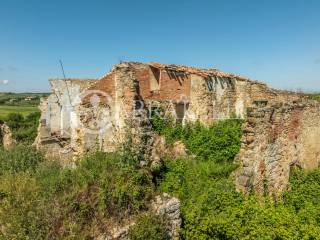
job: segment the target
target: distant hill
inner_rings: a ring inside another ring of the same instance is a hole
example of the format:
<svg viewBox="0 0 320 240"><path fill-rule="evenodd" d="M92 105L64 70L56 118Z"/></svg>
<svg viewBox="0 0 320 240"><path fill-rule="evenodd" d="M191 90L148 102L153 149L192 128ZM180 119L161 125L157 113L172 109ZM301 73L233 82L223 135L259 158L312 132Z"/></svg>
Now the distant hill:
<svg viewBox="0 0 320 240"><path fill-rule="evenodd" d="M0 105L13 106L36 106L40 103L40 99L41 97L45 97L49 95L49 93L20 93L4 92L0 92Z"/></svg>

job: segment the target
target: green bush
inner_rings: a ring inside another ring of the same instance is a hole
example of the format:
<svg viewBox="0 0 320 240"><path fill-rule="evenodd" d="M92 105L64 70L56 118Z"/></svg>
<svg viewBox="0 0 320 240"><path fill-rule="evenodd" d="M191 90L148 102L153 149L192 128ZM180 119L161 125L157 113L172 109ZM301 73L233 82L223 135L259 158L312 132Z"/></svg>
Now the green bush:
<svg viewBox="0 0 320 240"><path fill-rule="evenodd" d="M291 191L284 193L284 201L274 202L268 199L257 198L253 195L246 197L236 191L231 174L236 168L232 161L240 146L240 122L232 120L215 123L209 127L205 127L198 123L184 127L178 126L172 129L168 128L162 133L167 139L183 140L190 152L196 156L194 159L179 159L175 161L166 160L164 169L156 180L161 191L166 192L179 198L182 204L181 211L183 221L182 232L183 239L316 239L320 239L320 170L307 174L300 170L294 171L290 180Z"/></svg>
<svg viewBox="0 0 320 240"><path fill-rule="evenodd" d="M292 206L297 212L302 211L310 206L320 206L320 168L314 171L309 173L307 173L300 169L294 169L291 174L290 179L290 188L292 189L284 194L284 200L285 204ZM320 220L320 216L318 216L319 221Z"/></svg>
<svg viewBox="0 0 320 240"><path fill-rule="evenodd" d="M155 132L165 136L168 143L172 143L178 140L182 140L190 152L203 160L208 160L218 162L232 162L235 156L239 151L240 147L241 127L242 120L227 120L214 123L208 127L198 122L184 126L180 124L173 125L172 120L162 118L157 115L152 120L153 128Z"/></svg>
<svg viewBox="0 0 320 240"><path fill-rule="evenodd" d="M12 131L14 139L15 139L20 142L29 142L29 143L34 141L37 135L37 130L39 122L40 114L41 113L35 112L35 113L31 113L25 117L24 118L22 114L16 113L10 113L5 119L6 122Z"/></svg>
<svg viewBox="0 0 320 240"><path fill-rule="evenodd" d="M135 223L129 230L129 236L131 240L168 240L170 239L169 232L168 223L166 219L164 217L158 216L151 214L145 214L138 217Z"/></svg>
<svg viewBox="0 0 320 240"><path fill-rule="evenodd" d="M17 239L21 240L30 239L50 239L49 235L51 230L52 224L54 206L52 202L45 199L40 196L41 192L40 187L36 180L27 170L26 172L20 172L13 174L5 174L0 176L0 222L1 228L0 235L0 239Z"/></svg>
<svg viewBox="0 0 320 240"><path fill-rule="evenodd" d="M39 164L44 161L44 157L41 153L37 152L35 148L27 145L20 145L22 144L14 146L11 150L6 150L2 148L0 148L0 175L7 173L12 173L12 174L23 171L35 171Z"/></svg>
<svg viewBox="0 0 320 240"><path fill-rule="evenodd" d="M320 200L319 202L320 177L319 170L308 174L301 172L294 174L291 179L291 191L284 193L284 201L274 202L268 199L263 200L254 196L246 197L235 191L234 185L232 180L229 176L234 166L227 164L215 163L208 161L205 162L198 159L190 160L181 159L175 162L171 161L167 163L166 170L162 179L159 184L161 190L176 196L181 200L182 206L181 212L183 220L182 233L184 239L319 239L320 233Z"/></svg>
<svg viewBox="0 0 320 240"><path fill-rule="evenodd" d="M76 175L77 179L82 179L88 184L96 178L98 188L99 196L100 209L106 212L109 216L124 217L130 214L135 214L141 210L146 209L146 205L153 195L154 189L151 175L147 169L137 169L136 166L129 166L126 164L122 164L122 162L126 162L126 156L114 154L115 155L107 155L103 153L97 153L84 160L76 171Z"/></svg>
<svg viewBox="0 0 320 240"><path fill-rule="evenodd" d="M125 218L132 217L148 209L147 204L154 195L155 187L148 169L137 168L137 166L127 164L125 154L107 154L99 152L86 156L75 169L61 168L57 163L43 160L42 154L31 148L23 146L18 146L8 151L1 150L0 155L0 225L5 228L5 232L0 232L0 238L13 239L92 239L95 229L106 228L105 223L109 219L116 219L121 222Z"/></svg>

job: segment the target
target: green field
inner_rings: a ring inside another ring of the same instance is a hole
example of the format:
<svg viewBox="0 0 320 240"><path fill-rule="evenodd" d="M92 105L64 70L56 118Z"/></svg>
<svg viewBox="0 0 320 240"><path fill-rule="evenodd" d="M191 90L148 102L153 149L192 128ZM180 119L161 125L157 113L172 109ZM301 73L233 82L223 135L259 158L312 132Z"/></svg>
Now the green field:
<svg viewBox="0 0 320 240"><path fill-rule="evenodd" d="M39 112L39 111L38 107L34 106L14 106L0 105L0 119L6 118L6 116L10 113L19 113L25 116L31 113L35 112Z"/></svg>
<svg viewBox="0 0 320 240"><path fill-rule="evenodd" d="M17 106L37 106L40 102L40 98L42 97L46 97L50 94L46 93L20 93L4 92L0 92L0 105Z"/></svg>
<svg viewBox="0 0 320 240"><path fill-rule="evenodd" d="M30 113L39 112L38 106L42 97L46 97L50 94L46 93L20 93L4 92L0 92L0 119L1 119L5 120L8 114L11 113L19 113L25 117L26 116L30 114Z"/></svg>

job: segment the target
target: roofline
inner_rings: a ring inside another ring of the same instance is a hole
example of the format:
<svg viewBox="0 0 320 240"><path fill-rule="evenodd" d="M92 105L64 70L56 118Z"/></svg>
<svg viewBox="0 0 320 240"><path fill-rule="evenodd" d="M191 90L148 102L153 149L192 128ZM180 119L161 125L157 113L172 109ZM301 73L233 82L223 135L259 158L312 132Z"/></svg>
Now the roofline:
<svg viewBox="0 0 320 240"><path fill-rule="evenodd" d="M52 81L66 81L70 82L75 81L97 81L100 79L96 79L82 78L68 78L64 79L60 78L51 78L47 81L51 82Z"/></svg>
<svg viewBox="0 0 320 240"><path fill-rule="evenodd" d="M268 85L263 82L256 80L251 79L247 77L235 74L224 72L216 68L208 68L208 69L189 66L184 65L168 64L164 64L157 62L143 62L129 61L125 61L117 64L114 64L111 70L102 76L103 77L98 78L99 80L107 76L118 68L125 67L133 67L138 65L142 65L146 66L146 65L161 69L161 70L172 71L176 71L183 72L186 74L194 75L198 75L204 77L210 77L208 76L226 78L236 79L240 81L248 81L254 83L258 83L264 85Z"/></svg>

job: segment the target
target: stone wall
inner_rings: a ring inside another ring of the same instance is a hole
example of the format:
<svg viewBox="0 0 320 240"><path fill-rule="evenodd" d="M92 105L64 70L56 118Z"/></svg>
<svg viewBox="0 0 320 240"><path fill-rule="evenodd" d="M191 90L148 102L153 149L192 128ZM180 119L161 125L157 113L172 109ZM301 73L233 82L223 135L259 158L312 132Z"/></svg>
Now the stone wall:
<svg viewBox="0 0 320 240"><path fill-rule="evenodd" d="M211 123L211 122L223 119L230 118L233 112L235 114L235 101L237 94L235 88L236 80L228 78L212 77L206 78L201 76L195 75L191 75L191 86L190 101L188 109L187 108L186 119L188 121L194 121L198 120L204 123Z"/></svg>
<svg viewBox="0 0 320 240"><path fill-rule="evenodd" d="M4 122L0 120L0 146L4 146L2 147L7 150L11 148L15 143L16 145L16 140L14 139L11 131L8 125Z"/></svg>
<svg viewBox="0 0 320 240"><path fill-rule="evenodd" d="M280 102L270 106L253 107L248 109L248 117L243 127L243 134L241 148L240 152L236 159L240 166L236 173L236 185L238 190L247 193L254 191L263 194L279 194L287 188L289 179L290 171L291 167L299 167L307 170L311 170L318 167L320 159L320 106L318 102L300 100L302 101L290 102L285 104Z"/></svg>
<svg viewBox="0 0 320 240"><path fill-rule="evenodd" d="M96 81L92 80L68 79L64 80L58 79L49 80L52 91L48 98L42 98L39 107L41 114L38 130L38 135L34 144L40 149L45 150L47 156L60 157L66 157L72 154L72 150L70 147L70 141L73 131L74 122L76 121L74 112L76 107L80 102L81 93L92 85Z"/></svg>
<svg viewBox="0 0 320 240"><path fill-rule="evenodd" d="M186 115L186 121L192 121L199 120L204 123L211 123L218 120L228 119L234 117L244 119L248 108L262 104L269 106L275 103L282 103L299 100L305 98L304 95L296 93L284 91L275 90L267 87L267 85L256 81L244 80L228 77L205 77L197 75L191 75L191 84L190 93Z"/></svg>
<svg viewBox="0 0 320 240"><path fill-rule="evenodd" d="M95 107L90 98L89 101L83 101L76 109L76 113L79 117L80 123L75 129L74 133L72 136L74 145L73 147L80 154L94 148L95 146L101 150L108 152L114 151L117 144L124 141L126 128L130 128L129 121L135 120L138 116L134 116L135 112L135 100L139 100L138 89L137 91L135 79L132 72L128 66L122 64L115 66L111 74L103 78L97 83L91 86L89 90L92 93L87 97L98 96L98 100L99 102ZM112 89L109 87L111 86L115 87Z"/></svg>

